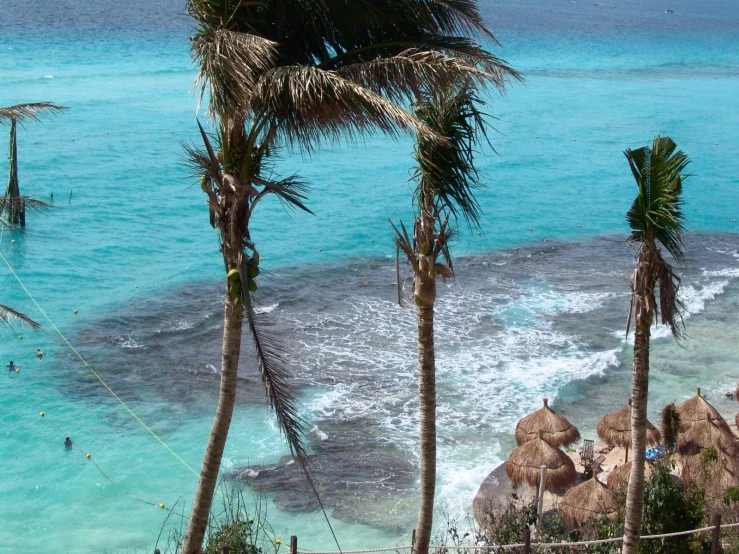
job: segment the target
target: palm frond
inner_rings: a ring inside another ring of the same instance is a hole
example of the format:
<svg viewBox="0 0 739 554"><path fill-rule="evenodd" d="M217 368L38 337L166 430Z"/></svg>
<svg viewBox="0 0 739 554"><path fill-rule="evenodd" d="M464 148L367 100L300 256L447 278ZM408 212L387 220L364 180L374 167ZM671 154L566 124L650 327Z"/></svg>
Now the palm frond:
<svg viewBox="0 0 739 554"><path fill-rule="evenodd" d="M658 137L654 139L652 147L643 147L635 150L627 149L625 154L638 188L638 193L627 215L627 220L632 230L630 240L641 243L656 240L662 244L678 263L684 263L683 243L684 221L683 213L682 182L688 176L683 173L689 163L689 157L681 151L676 151L676 144L668 137Z"/></svg>
<svg viewBox="0 0 739 554"><path fill-rule="evenodd" d="M253 107L255 112L269 114L281 143L299 147L308 152L314 151L325 140L335 143L345 140L353 143L367 133L377 129L396 138L402 133L414 131L430 142L445 141L444 137L432 130L406 111L380 95L332 71L326 71L314 67L294 66L282 66L268 71L261 77L254 90Z"/></svg>
<svg viewBox="0 0 739 554"><path fill-rule="evenodd" d="M289 375L283 354L284 350L268 321L255 311L251 294L248 290L246 257L243 257L240 271L244 296L247 325L253 341L258 365L269 403L276 415L280 428L286 439L291 453L311 482L312 478L309 468L309 451L304 439L306 432L306 421L300 416L296 397L289 383Z"/></svg>
<svg viewBox="0 0 739 554"><path fill-rule="evenodd" d="M478 226L480 209L473 190L482 186L479 173L474 163L474 157L482 141L487 141L488 124L480 107L484 104L476 95L468 81L425 95L416 106L416 115L430 127L448 139L447 143L430 142L419 136L413 156L418 164L414 176L418 184L415 194L415 201L420 206L427 205L426 199L432 199L437 213L448 211L456 218L462 216L470 226Z"/></svg>
<svg viewBox="0 0 739 554"><path fill-rule="evenodd" d="M684 337L684 322L682 316L684 309L684 305L679 293L681 281L680 277L674 273L673 268L663 258L657 251L656 277L656 281L659 287L660 315L662 323L669 325L672 333L675 338L679 340Z"/></svg>
<svg viewBox="0 0 739 554"><path fill-rule="evenodd" d="M15 210L25 209L25 211L38 212L48 211L51 207L51 205L44 201L34 198L26 196L22 196L13 198L7 195L0 198L0 214Z"/></svg>
<svg viewBox="0 0 739 554"><path fill-rule="evenodd" d="M251 209L253 210L256 203L263 197L270 194L276 195L285 207L293 207L298 208L312 215L315 215L305 204L309 187L307 183L300 179L297 174L274 182L269 181L253 176L251 181L264 187L261 193L253 201Z"/></svg>
<svg viewBox="0 0 739 554"><path fill-rule="evenodd" d="M210 115L221 114L235 115L248 113L253 88L259 76L277 62L278 44L259 36L222 29L207 28L193 37L192 49L193 59L199 66L199 72L194 86L201 88L201 98L208 92Z"/></svg>
<svg viewBox="0 0 739 554"><path fill-rule="evenodd" d="M463 79L467 78L481 86L491 83L504 87L500 75L494 75L467 63L463 60L440 52L421 50L408 50L390 57L378 57L369 61L343 66L337 70L338 74L397 103L412 101L421 96L423 90L443 88L447 88Z"/></svg>
<svg viewBox="0 0 739 554"><path fill-rule="evenodd" d="M28 326L35 331L41 329L41 325L22 313L15 310L8 306L0 304L0 323L9 327L13 322L17 321Z"/></svg>
<svg viewBox="0 0 739 554"><path fill-rule="evenodd" d="M32 103L21 104L5 107L0 107L0 124L6 124L12 121L22 122L29 121L38 121L43 117L49 115L56 115L69 109L66 107L46 102Z"/></svg>

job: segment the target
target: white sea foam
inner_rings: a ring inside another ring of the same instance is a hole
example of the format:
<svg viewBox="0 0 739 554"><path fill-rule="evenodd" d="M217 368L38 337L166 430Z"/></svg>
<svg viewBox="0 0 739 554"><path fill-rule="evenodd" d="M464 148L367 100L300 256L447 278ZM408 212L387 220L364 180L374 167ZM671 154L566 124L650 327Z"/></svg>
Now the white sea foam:
<svg viewBox="0 0 739 554"><path fill-rule="evenodd" d="M266 313L270 313L276 309L279 305L279 303L280 302L269 305L263 306L259 306L255 307L255 313L260 314Z"/></svg>
<svg viewBox="0 0 739 554"><path fill-rule="evenodd" d="M47 79L54 79L54 76L49 74L50 75L45 75L44 78Z"/></svg>
<svg viewBox="0 0 739 554"><path fill-rule="evenodd" d="M119 336L114 337L113 342L122 348L144 348L144 346L138 344L133 338L130 334L117 335Z"/></svg>

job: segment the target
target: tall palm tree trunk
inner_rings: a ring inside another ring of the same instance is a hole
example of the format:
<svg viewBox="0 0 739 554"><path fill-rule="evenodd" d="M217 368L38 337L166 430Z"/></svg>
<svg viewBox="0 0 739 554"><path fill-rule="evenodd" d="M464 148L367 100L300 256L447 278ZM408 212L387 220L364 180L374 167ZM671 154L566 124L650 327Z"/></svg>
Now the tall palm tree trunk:
<svg viewBox="0 0 739 554"><path fill-rule="evenodd" d="M199 481L182 549L182 554L200 554L215 490L217 484L221 462L234 408L235 401L243 322L243 310L239 307L235 307L227 290L225 300L222 357L222 369L218 404L202 463Z"/></svg>
<svg viewBox="0 0 739 554"><path fill-rule="evenodd" d="M416 530L414 554L427 554L432 531L436 478L436 399L435 376L434 325L434 306L430 306L419 305L417 322L418 326L418 377L419 381L420 445L419 450L420 472L420 502L419 515Z"/></svg>
<svg viewBox="0 0 739 554"><path fill-rule="evenodd" d="M651 303L654 299L651 280L652 272L651 261L653 257L653 248L648 247L643 250L634 281L636 303L635 322L635 336L632 381L632 402L631 419L632 441L632 467L628 483L625 514L624 536L622 554L638 554L641 529L644 488L644 470L646 446L646 433L648 390L650 333L653 316Z"/></svg>
<svg viewBox="0 0 739 554"><path fill-rule="evenodd" d="M20 202L20 196L18 178L17 153L17 134L16 119L11 119L10 142L10 148L9 157L10 165L8 186L5 195L10 201L7 213L7 223L15 225L20 223L25 227L25 214L22 206Z"/></svg>

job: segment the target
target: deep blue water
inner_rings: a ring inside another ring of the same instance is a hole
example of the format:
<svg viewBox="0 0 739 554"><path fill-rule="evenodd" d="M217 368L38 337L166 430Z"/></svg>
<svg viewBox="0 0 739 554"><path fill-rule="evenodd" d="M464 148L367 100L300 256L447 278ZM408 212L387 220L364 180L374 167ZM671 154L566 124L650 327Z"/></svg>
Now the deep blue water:
<svg viewBox="0 0 739 554"><path fill-rule="evenodd" d="M737 236L739 163L739 6L729 1L590 2L522 0L484 3L484 13L504 47L494 51L524 73L527 82L489 100L488 110L496 119L492 150L479 155L488 186L479 194L484 213L482 234L462 232L456 247L460 277L443 291L439 307L440 441L440 499L452 510L465 510L481 480L510 449L513 424L546 394L589 436L594 434L594 416L622 404L628 384L629 347L621 341L631 252L622 242L628 232L624 217L635 192L622 150L648 143L655 134L670 134L693 160L685 191L690 260L685 272L691 338L683 350L666 338L655 341L652 406L689 395L699 384L728 416L735 408L721 400L721 391L737 381ZM0 106L27 101L53 101L71 108L65 115L26 125L19 134L20 181L23 192L55 201L51 213L30 217L27 230L3 232L0 249L51 319L131 407L193 467L198 468L215 404L216 368L219 364L221 263L202 194L183 166L181 142L196 139L198 107L188 41L189 25L181 2L0 2ZM283 172L298 171L313 185L309 203L317 217L283 211L278 203L263 205L253 229L266 269L262 302L286 341L306 417L315 425L311 437L333 482L324 483L342 548L371 547L404 541L415 510L415 438L413 312L394 306L391 230L386 219L410 218L410 142L374 136L357 145L336 144L309 158L286 153ZM44 324L44 331L2 330L0 360L14 359L23 369L0 384L0 456L4 461L0 486L0 512L11 514L0 529L0 542L8 552L39 552L58 540L70 552L149 550L166 514L135 499L171 504L190 499L197 480L132 419L72 356L4 266L0 270L0 302L18 307ZM226 470L279 461L286 451L245 358L241 400L227 448ZM298 534L305 549L332 547L319 513L287 512L301 502L284 490L269 492L272 525L280 536ZM77 440L116 483L108 483L80 453L63 453L60 436L49 421ZM42 363L34 359L37 346L48 354Z"/></svg>

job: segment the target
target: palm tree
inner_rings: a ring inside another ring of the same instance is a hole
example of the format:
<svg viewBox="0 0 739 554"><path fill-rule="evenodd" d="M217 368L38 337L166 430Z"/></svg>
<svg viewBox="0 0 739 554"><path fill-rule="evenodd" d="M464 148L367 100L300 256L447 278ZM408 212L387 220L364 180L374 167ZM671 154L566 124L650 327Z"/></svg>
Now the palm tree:
<svg viewBox="0 0 739 554"><path fill-rule="evenodd" d="M200 551L233 409L244 314L252 338L266 391L293 455L300 464L310 485L314 485L307 468L307 447L303 440L304 430L275 337L267 333L254 310L252 294L256 291L260 257L249 227L257 203L271 194L288 206L306 211L306 185L296 176L280 176L275 165L276 156L285 146L304 152L316 151L324 141L354 140L375 129L393 135L414 131L430 140L445 141L399 106L425 87L440 87L464 75L478 82L491 82L500 88L518 73L482 48L477 40L495 40L485 27L473 1L434 0L188 0L188 10L199 26L192 40L193 57L199 66L198 82L209 102L208 113L215 127L215 148L201 127L205 151L187 147L189 159L199 175L208 200L211 224L218 230L227 278L220 395L183 546L183 554L196 554Z"/></svg>
<svg viewBox="0 0 739 554"><path fill-rule="evenodd" d="M52 115L66 110L67 108L50 103L29 103L0 108L0 124L10 123L10 149L9 154L10 166L8 186L4 195L0 200L0 218L4 219L7 225L20 225L25 228L25 218L26 210L42 210L48 208L48 204L42 201L24 196L20 194L18 178L17 151L17 123L32 120L38 121L43 115Z"/></svg>
<svg viewBox="0 0 739 554"><path fill-rule="evenodd" d="M454 275L449 243L454 233L453 225L460 215L472 226L478 226L480 209L473 191L480 186L479 174L474 164L474 155L482 139L487 139L485 121L479 107L482 103L468 80L458 84L434 90L421 96L415 107L416 116L437 133L446 137L449 141L443 143L419 134L414 155L417 164L414 176L417 185L412 199L417 211L414 220L412 240L404 225L398 230L395 226L397 251L402 251L411 266L414 279L413 298L417 308L417 340L420 426L420 445L419 449L421 494L420 506L413 553L427 554L431 537L436 479L436 401L435 378L434 317L437 278L441 277L444 281Z"/></svg>
<svg viewBox="0 0 739 554"><path fill-rule="evenodd" d="M680 278L673 272L673 267L663 257L657 242L670 254L676 263L684 264L682 182L687 177L683 173L689 162L688 155L676 150L676 144L668 137L656 136L651 147L643 147L636 150L626 150L625 154L638 188L638 194L626 216L631 229L630 242L638 243L637 266L631 278L632 295L627 332L633 317L635 331L632 382L632 469L628 483L624 534L622 553L637 554L639 548L644 488L644 468L646 441L650 329L659 316L663 324L668 324L677 340L682 337L682 304L679 297ZM656 298L656 289L659 289L659 305Z"/></svg>

